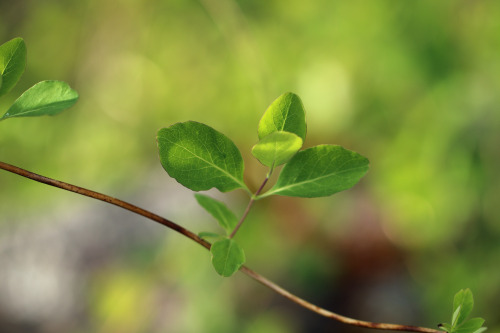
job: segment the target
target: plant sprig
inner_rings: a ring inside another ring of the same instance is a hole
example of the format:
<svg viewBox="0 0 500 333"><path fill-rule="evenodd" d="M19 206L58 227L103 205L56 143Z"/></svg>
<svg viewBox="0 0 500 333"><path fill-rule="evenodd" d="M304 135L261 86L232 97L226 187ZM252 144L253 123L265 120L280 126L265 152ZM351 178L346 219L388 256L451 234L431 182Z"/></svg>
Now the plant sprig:
<svg viewBox="0 0 500 333"><path fill-rule="evenodd" d="M301 150L307 131L304 107L299 97L293 93L285 93L277 98L267 109L259 122L257 130L259 140L252 149L252 153L261 163L270 168L265 179L257 191L252 194L243 180L244 165L241 153L233 142L226 136L207 125L192 121L180 123L159 130L157 139L161 164L170 176L189 189L196 191L207 190L214 187L223 192L242 189L249 193L250 200L238 223L234 226L234 214L224 205L214 199L210 200L204 196L196 195L197 200L219 223L227 233L219 237L212 248L212 262L216 271L223 276L231 276L244 264L244 252L233 239L246 218L253 204L257 200L274 195L294 196L307 198L327 196L353 187L368 170L369 160L357 153L335 145L321 145ZM275 168L280 165L284 165L274 186L267 192L261 193ZM228 234L229 227L233 229Z"/></svg>
<svg viewBox="0 0 500 333"><path fill-rule="evenodd" d="M470 289L463 289L455 294L453 304L453 312L451 320L451 324L445 323L439 325L440 328L450 333L481 333L487 330L487 328L483 326L485 320L481 318L474 318L467 320L468 317L472 311L474 304L473 295Z"/></svg>
<svg viewBox="0 0 500 333"><path fill-rule="evenodd" d="M0 161L0 169L46 184L112 204L155 221L191 239L211 251L213 266L218 274L227 278L239 270L276 292L301 306L326 317L354 326L376 329L429 333L443 332L429 328L396 324L376 323L349 318L321 308L294 295L244 265L245 255L243 250L233 239L246 217L255 201L271 195L282 195L302 197L318 197L331 195L354 186L368 170L368 160L359 154L335 145L321 145L300 151L306 135L305 111L299 97L292 93L286 93L277 98L267 109L258 126L259 142L252 148L252 154L269 169L265 179L257 191L253 195L243 181L244 164L239 150L230 139L208 126L197 122L188 122L175 124L158 132L158 144L161 163L167 172L181 184L195 191L207 190L214 187L225 192L243 188L250 196L250 201L240 219L223 203L205 195L195 194L196 200L207 212L213 216L224 230L225 234L202 232L198 235L169 220L127 202L87 189L36 174ZM75 104L79 95L65 83L58 81L42 81L23 93L5 113L0 120L16 117L28 117L57 114ZM18 82L26 67L26 46L20 37L0 45L0 97L10 91ZM451 333L482 333L487 329L482 318L467 319L474 305L472 292L468 289L458 291L454 298L451 324L445 323L438 326L441 330ZM261 194L275 167L285 163L275 185L268 191ZM212 245L204 238L216 238Z"/></svg>

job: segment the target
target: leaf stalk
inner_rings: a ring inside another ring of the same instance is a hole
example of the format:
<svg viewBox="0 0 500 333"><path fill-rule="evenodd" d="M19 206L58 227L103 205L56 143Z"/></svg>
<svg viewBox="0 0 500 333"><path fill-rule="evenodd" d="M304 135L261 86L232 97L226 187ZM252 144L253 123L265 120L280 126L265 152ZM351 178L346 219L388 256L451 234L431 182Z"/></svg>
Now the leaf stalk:
<svg viewBox="0 0 500 333"><path fill-rule="evenodd" d="M247 216L252 206L260 192L262 191L269 179L273 169L272 166L270 171L267 175L265 179L257 191L252 195L248 204L241 218L236 226L228 238L231 239L233 238L243 223Z"/></svg>

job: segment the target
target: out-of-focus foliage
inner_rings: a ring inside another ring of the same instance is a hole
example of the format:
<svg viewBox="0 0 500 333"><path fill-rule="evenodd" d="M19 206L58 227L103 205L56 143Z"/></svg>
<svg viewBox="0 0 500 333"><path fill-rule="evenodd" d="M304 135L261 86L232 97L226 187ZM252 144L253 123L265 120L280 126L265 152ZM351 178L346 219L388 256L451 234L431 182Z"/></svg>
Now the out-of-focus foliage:
<svg viewBox="0 0 500 333"><path fill-rule="evenodd" d="M274 198L258 201L238 237L249 266L313 301L340 313L365 319L434 326L449 319L449 301L457 290L468 287L475 293L476 313L485 319L491 333L499 332L500 230L500 151L500 2L488 1L275 1L219 0L111 1L107 0L23 1L0 2L0 43L23 36L28 49L27 70L17 86L0 100L0 110L6 110L20 93L42 79L66 80L81 95L77 105L57 117L14 119L0 123L0 159L33 171L138 202L198 232L213 224L190 197L161 170L155 139L158 129L180 121L195 120L208 124L233 139L244 155L246 182L255 189L267 172L249 153L258 139L255 129L265 108L283 91L294 91L302 98L309 126L305 148L321 143L340 144L369 158L371 170L356 188L329 198L313 199ZM59 331L92 332L323 332L339 326L291 305L239 274L223 281L210 268L209 254L171 231L158 228L155 239L87 257L76 275L83 279L77 290L79 310L62 317L45 316L38 327L64 327ZM60 224L42 217L64 207L63 221L72 221L72 207L86 202L91 213L98 204L1 172L0 177L0 245L13 243L25 229ZM35 310L49 312L50 307L38 307L31 312L27 297L24 307L13 308L11 299L0 300L0 322L38 323ZM247 201L241 196L219 195L234 211L242 213ZM21 293L34 285L27 282L10 294L36 298L43 305L44 293ZM32 268L42 289L48 291L47 276ZM3 289L25 280L13 278L0 285ZM109 221L108 228L120 228L120 221ZM0 279L14 272L0 269ZM1 249L0 258L14 255ZM131 216L148 229L152 225ZM57 242L46 244L45 250L55 248ZM343 332L361 332L350 328L342 326Z"/></svg>

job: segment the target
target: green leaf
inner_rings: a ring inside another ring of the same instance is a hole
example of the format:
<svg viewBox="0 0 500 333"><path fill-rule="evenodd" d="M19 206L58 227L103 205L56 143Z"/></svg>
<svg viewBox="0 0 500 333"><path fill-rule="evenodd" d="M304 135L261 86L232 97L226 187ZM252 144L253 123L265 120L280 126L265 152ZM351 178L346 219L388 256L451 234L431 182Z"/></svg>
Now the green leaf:
<svg viewBox="0 0 500 333"><path fill-rule="evenodd" d="M223 276L228 277L238 271L245 261L245 255L243 250L235 241L231 239L225 238L217 241L211 246L212 262L213 265L218 274Z"/></svg>
<svg viewBox="0 0 500 333"><path fill-rule="evenodd" d="M210 232L199 232L198 235L199 237L204 239L211 238L219 238L222 236L216 233Z"/></svg>
<svg viewBox="0 0 500 333"><path fill-rule="evenodd" d="M303 105L299 97L295 94L288 92L278 97L268 108L261 119L258 126L258 132L259 140L270 134L277 131L285 131L293 133L300 137L304 142L306 134L306 128L305 113Z"/></svg>
<svg viewBox="0 0 500 333"><path fill-rule="evenodd" d="M0 46L0 74L1 78L0 81L4 81L0 85L0 96L1 96L9 92L16 84L18 82L24 71L26 66L26 46L22 38L14 38Z"/></svg>
<svg viewBox="0 0 500 333"><path fill-rule="evenodd" d="M471 312L474 304L472 292L468 289L462 289L454 296L453 309L453 314L454 312L452 323L453 326L459 326L464 322Z"/></svg>
<svg viewBox="0 0 500 333"><path fill-rule="evenodd" d="M21 95L7 111L0 120L15 117L27 117L47 115L54 115L59 113L75 104L78 98L78 94L75 90L71 89L67 83L60 81L43 81L36 84Z"/></svg>
<svg viewBox="0 0 500 333"><path fill-rule="evenodd" d="M161 164L170 176L189 189L196 191L208 190L213 187L225 192L240 188L249 191L243 181L243 160L240 152L233 142L223 134L204 124L192 121L177 123L167 128L160 129L157 136Z"/></svg>
<svg viewBox="0 0 500 333"><path fill-rule="evenodd" d="M446 323L438 325L438 328L441 330L443 330L447 332L451 332L452 330L452 326L449 324Z"/></svg>
<svg viewBox="0 0 500 333"><path fill-rule="evenodd" d="M274 132L262 138L252 149L252 154L264 165L271 167L281 165L290 159L302 147L303 141L300 137L290 132L278 131L279 132Z"/></svg>
<svg viewBox="0 0 500 333"><path fill-rule="evenodd" d="M368 171L369 160L359 154L336 145L320 145L299 152L284 166L274 187L259 197L260 198L273 194L298 197L316 197L327 196L347 189L355 185L363 175Z"/></svg>
<svg viewBox="0 0 500 333"><path fill-rule="evenodd" d="M195 194L195 197L198 203L209 213L216 219L221 227L225 229L227 234L229 234L233 231L237 224L238 220L235 214L223 203L208 196L200 194Z"/></svg>
<svg viewBox="0 0 500 333"><path fill-rule="evenodd" d="M485 321L484 319L480 318L472 318L453 330L453 333L474 333L479 329L481 328Z"/></svg>

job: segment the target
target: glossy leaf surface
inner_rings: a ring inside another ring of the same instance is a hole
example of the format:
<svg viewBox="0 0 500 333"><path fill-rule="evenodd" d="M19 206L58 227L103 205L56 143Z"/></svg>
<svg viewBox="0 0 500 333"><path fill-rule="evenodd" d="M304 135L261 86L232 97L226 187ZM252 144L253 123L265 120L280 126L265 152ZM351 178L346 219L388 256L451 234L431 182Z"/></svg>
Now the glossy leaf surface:
<svg viewBox="0 0 500 333"><path fill-rule="evenodd" d="M219 240L214 243L211 248L212 259L212 263L215 269L220 276L228 277L235 273L244 264L245 260L245 255L243 250L235 241L231 239L225 238L226 239Z"/></svg>
<svg viewBox="0 0 500 333"><path fill-rule="evenodd" d="M14 38L0 46L0 73L1 79L0 96L1 96L9 92L16 84L18 82L24 71L26 66L26 46L22 38Z"/></svg>
<svg viewBox="0 0 500 333"><path fill-rule="evenodd" d="M274 187L260 197L264 197L273 194L298 197L318 197L327 196L347 189L355 185L363 175L367 172L369 165L369 160L355 152L346 149L340 146L332 145L320 145L299 152L284 166Z"/></svg>
<svg viewBox="0 0 500 333"><path fill-rule="evenodd" d="M60 81L43 81L36 84L21 95L7 111L0 120L15 117L30 117L48 115L55 115L74 105L78 99L78 93L70 87L67 83Z"/></svg>
<svg viewBox="0 0 500 333"><path fill-rule="evenodd" d="M262 164L270 167L274 165L275 166L281 165L290 159L302 146L303 142L301 138L291 132L277 131L279 132L274 132L262 138L252 149L252 153Z"/></svg>
<svg viewBox="0 0 500 333"><path fill-rule="evenodd" d="M268 108L261 119L258 126L258 137L261 139L274 132L283 131L294 133L304 141L306 136L306 130L305 111L301 100L296 94L288 92L278 97Z"/></svg>
<svg viewBox="0 0 500 333"><path fill-rule="evenodd" d="M192 121L178 123L166 128L160 129L157 136L161 164L170 176L189 189L196 191L207 190L214 187L223 192L246 187L243 181L243 160L240 152L233 142L223 134L204 124Z"/></svg>
<svg viewBox="0 0 500 333"><path fill-rule="evenodd" d="M217 200L205 195L199 194L195 194L195 198L200 205L217 220L220 226L229 234L233 231L238 222L236 215L223 203Z"/></svg>

